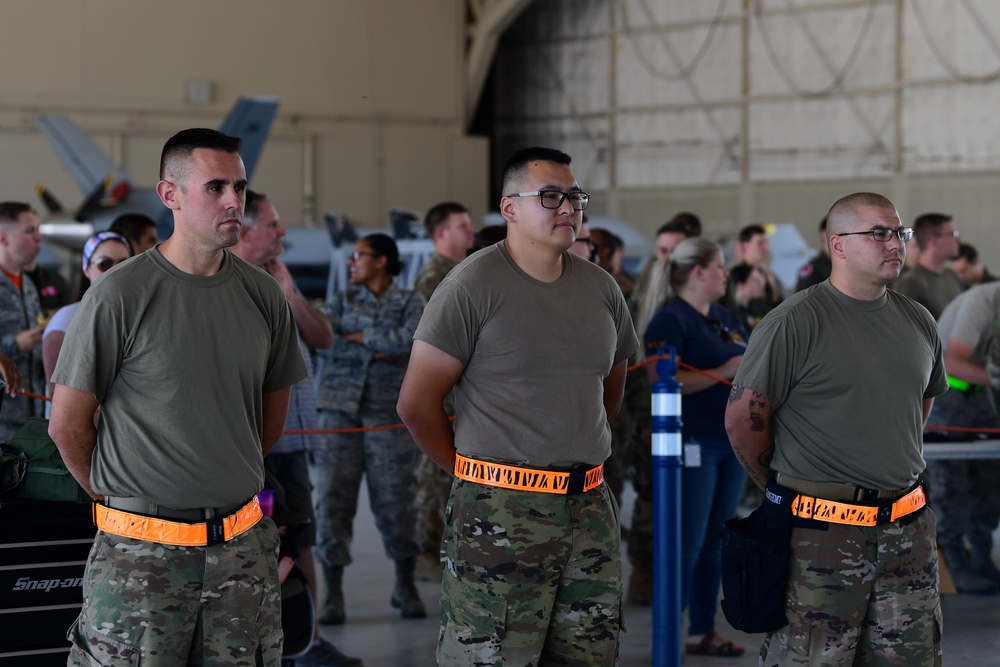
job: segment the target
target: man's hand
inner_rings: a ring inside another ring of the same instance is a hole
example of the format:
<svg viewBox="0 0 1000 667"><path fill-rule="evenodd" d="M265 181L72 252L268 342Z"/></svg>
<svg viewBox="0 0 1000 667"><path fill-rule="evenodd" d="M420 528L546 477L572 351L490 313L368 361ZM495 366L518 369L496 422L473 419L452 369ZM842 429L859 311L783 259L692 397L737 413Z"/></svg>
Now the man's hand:
<svg viewBox="0 0 1000 667"><path fill-rule="evenodd" d="M4 391L13 397L18 391L22 389L23 381L20 373L15 364L11 359L4 355L0 354L0 376L6 384Z"/></svg>
<svg viewBox="0 0 1000 667"><path fill-rule="evenodd" d="M16 343L18 350L22 353L27 353L38 347L42 341L42 336L45 326L44 324L40 324L35 327L30 329L24 330L16 334Z"/></svg>
<svg viewBox="0 0 1000 667"><path fill-rule="evenodd" d="M275 278L285 293L287 298L297 292L296 286L292 277L284 262L280 258L276 258L265 263L262 267L268 274Z"/></svg>

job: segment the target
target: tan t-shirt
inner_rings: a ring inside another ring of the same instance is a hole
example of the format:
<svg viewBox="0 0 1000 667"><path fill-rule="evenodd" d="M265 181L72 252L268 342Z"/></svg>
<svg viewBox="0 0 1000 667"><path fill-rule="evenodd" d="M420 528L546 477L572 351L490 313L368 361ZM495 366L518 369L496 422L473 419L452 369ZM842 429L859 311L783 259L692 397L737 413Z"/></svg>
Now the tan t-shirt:
<svg viewBox="0 0 1000 667"><path fill-rule="evenodd" d="M926 466L922 456L922 399L938 396L947 390L941 343L934 320L923 306L890 290L880 300L860 301L842 294L827 281L790 297L769 314L755 328L733 384L762 393L774 409L772 424L776 451L771 464L772 470L810 481L849 483L875 489L898 489L911 485Z"/></svg>
<svg viewBox="0 0 1000 667"><path fill-rule="evenodd" d="M456 386L455 446L460 454L495 458L540 467L581 463L598 466L610 455L610 431L603 403L603 382L613 367L636 352L638 344L625 299L612 277L600 268L570 253L563 253L565 269L560 279L551 283L539 282L521 271L501 243L478 252L452 271L434 292L414 336L458 359L466 367Z"/></svg>
<svg viewBox="0 0 1000 667"><path fill-rule="evenodd" d="M211 277L193 276L177 270L154 248L110 270L86 295L70 325L52 379L56 383L93 393L101 405L101 420L90 480L95 492L111 496L136 497L175 509L228 506L245 500L260 490L263 484L262 429L262 394L284 389L308 375L298 345L295 325L286 298L274 278L227 252L221 271Z"/></svg>

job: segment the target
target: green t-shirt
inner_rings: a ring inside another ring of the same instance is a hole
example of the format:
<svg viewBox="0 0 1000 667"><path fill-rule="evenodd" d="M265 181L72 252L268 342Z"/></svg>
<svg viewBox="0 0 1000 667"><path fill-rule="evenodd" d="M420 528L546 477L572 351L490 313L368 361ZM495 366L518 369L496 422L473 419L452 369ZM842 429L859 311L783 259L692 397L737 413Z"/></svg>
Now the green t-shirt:
<svg viewBox="0 0 1000 667"><path fill-rule="evenodd" d="M91 483L95 491L105 495L140 498L174 509L229 506L258 493L263 484L262 429L262 394L286 388L307 376L289 306L277 282L261 270L227 252L221 270L213 276L193 276L176 269L154 248L112 269L86 294L67 332L52 379L55 383L93 393L102 407L97 445L92 460Z"/></svg>
<svg viewBox="0 0 1000 667"><path fill-rule="evenodd" d="M870 488L888 489L905 488L914 482L925 467L922 455L922 400L942 394L947 388L941 344L936 325L924 307L890 290L876 301L861 301L848 297L826 282L794 295L766 316L755 329L733 383L764 394L774 411L772 422L776 451L770 468L794 477L819 482L851 483Z"/></svg>
<svg viewBox="0 0 1000 667"><path fill-rule="evenodd" d="M468 456L486 456L541 467L578 463L597 466L610 455L611 434L603 403L603 382L613 367L637 351L638 343L625 300L618 285L606 271L570 253L563 253L565 268L562 277L551 283L538 282L520 269L508 254L503 242L478 252L453 270L435 291L413 336L456 358L466 366L455 388L456 406L455 442L458 453Z"/></svg>

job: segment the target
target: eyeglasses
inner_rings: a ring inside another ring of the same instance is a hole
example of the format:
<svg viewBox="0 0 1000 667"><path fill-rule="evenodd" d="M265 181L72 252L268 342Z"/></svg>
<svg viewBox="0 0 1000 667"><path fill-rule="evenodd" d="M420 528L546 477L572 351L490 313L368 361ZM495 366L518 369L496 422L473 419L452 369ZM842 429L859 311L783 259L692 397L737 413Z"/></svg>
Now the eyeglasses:
<svg viewBox="0 0 1000 667"><path fill-rule="evenodd" d="M939 238L959 238L959 230L955 229L949 232L935 233L932 235Z"/></svg>
<svg viewBox="0 0 1000 667"><path fill-rule="evenodd" d="M577 238L574 243L583 243L593 248L596 245L592 242L591 237L586 237L582 238Z"/></svg>
<svg viewBox="0 0 1000 667"><path fill-rule="evenodd" d="M362 256L368 256L375 257L379 256L378 254L373 252L367 251L355 250L349 257L355 262L359 262Z"/></svg>
<svg viewBox="0 0 1000 667"><path fill-rule="evenodd" d="M839 236L870 234L874 240L881 242L888 242L895 236L904 242L908 242L913 238L914 232L913 228L901 227L896 229L892 229L884 227L878 227L870 230L857 232L852 232L837 234Z"/></svg>
<svg viewBox="0 0 1000 667"><path fill-rule="evenodd" d="M116 259L106 256L102 256L91 261L90 266L95 266L100 272L105 272L114 266L122 262L128 258Z"/></svg>
<svg viewBox="0 0 1000 667"><path fill-rule="evenodd" d="M508 197L525 197L538 196L543 207L549 209L557 209L561 207L564 201L568 198L573 209L579 211L585 210L589 206L590 195L586 193L578 191L568 193L555 190L514 193L506 195Z"/></svg>

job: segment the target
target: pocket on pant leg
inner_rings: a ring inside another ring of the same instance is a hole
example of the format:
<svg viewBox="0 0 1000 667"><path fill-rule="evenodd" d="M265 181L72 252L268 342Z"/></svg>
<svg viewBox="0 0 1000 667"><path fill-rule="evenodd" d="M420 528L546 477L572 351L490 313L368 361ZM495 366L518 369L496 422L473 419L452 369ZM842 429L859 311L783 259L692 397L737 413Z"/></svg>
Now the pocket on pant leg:
<svg viewBox="0 0 1000 667"><path fill-rule="evenodd" d="M257 667L280 667L281 665L283 646L283 631L279 628L263 638L258 646L257 653Z"/></svg>
<svg viewBox="0 0 1000 667"><path fill-rule="evenodd" d="M502 645L505 634L505 623L507 607L506 600L485 593L446 572L442 581L441 610L441 627L437 652L438 666L493 665L503 665Z"/></svg>
<svg viewBox="0 0 1000 667"><path fill-rule="evenodd" d="M141 650L137 647L126 644L98 633L89 632L85 619L81 617L68 631L67 638L71 643L69 664L85 667L135 667L140 664Z"/></svg>

